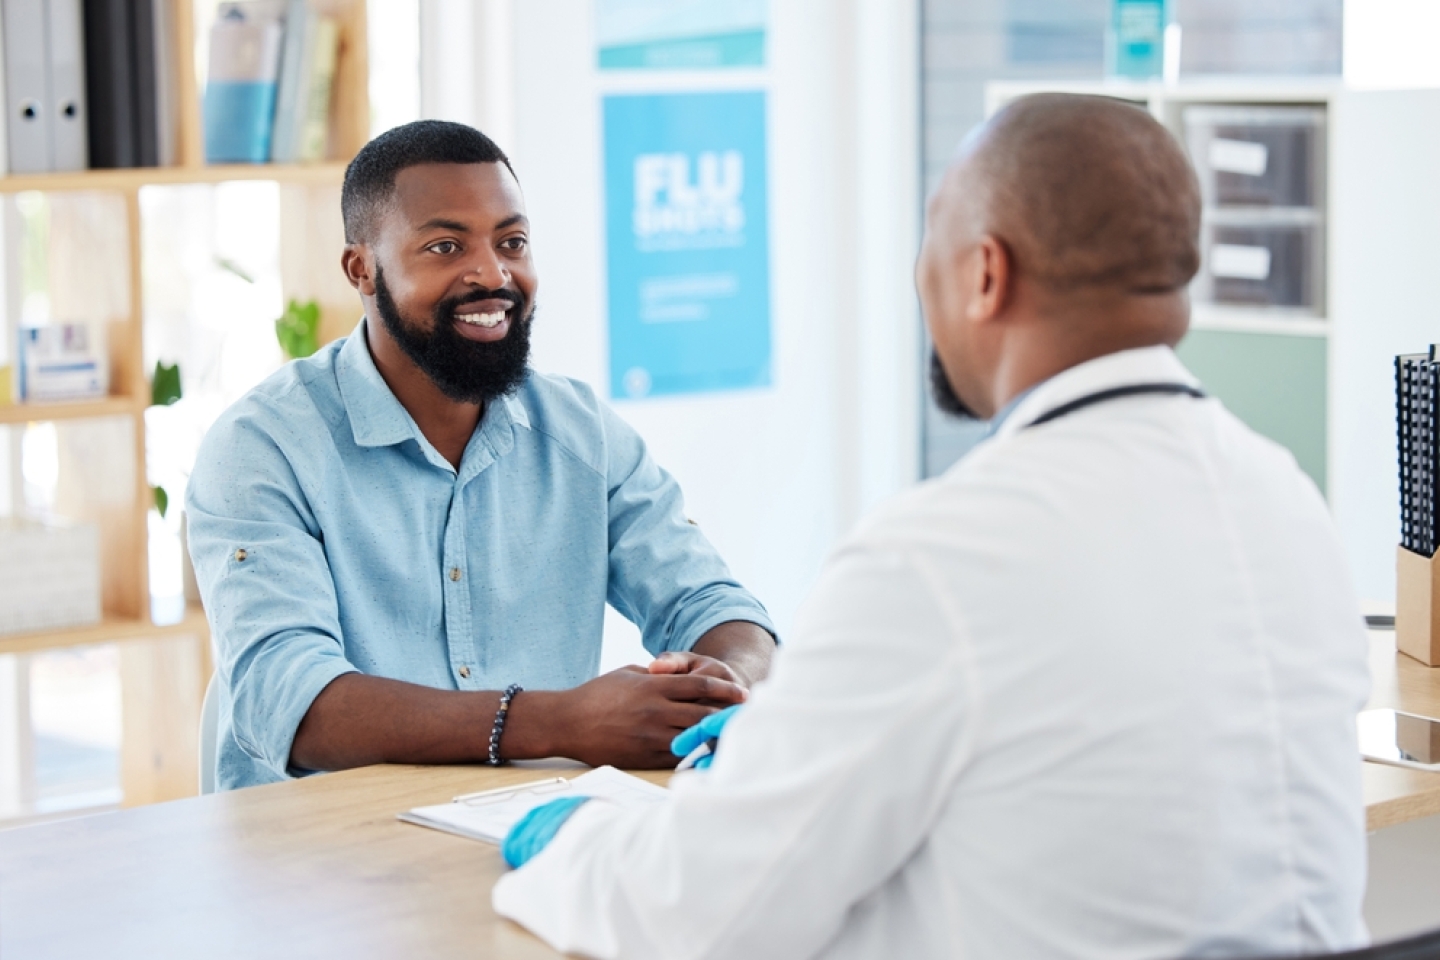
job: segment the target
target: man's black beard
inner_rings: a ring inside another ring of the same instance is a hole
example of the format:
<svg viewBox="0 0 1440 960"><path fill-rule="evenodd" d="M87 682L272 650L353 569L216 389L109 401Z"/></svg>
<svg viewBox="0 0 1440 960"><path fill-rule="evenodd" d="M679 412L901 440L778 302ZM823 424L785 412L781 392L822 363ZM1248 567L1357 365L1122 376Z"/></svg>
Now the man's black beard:
<svg viewBox="0 0 1440 960"><path fill-rule="evenodd" d="M385 328L405 353L447 397L455 401L481 404L514 391L527 377L533 307L522 319L517 316L525 304L517 294L507 290L477 290L469 295L444 299L434 307L432 328L428 335L403 320L377 264L375 279L375 305ZM514 304L515 317L505 338L494 342L475 342L462 337L454 328L457 309L463 304L501 298Z"/></svg>
<svg viewBox="0 0 1440 960"><path fill-rule="evenodd" d="M952 416L977 420L981 419L957 394L949 380L939 359L938 354L932 346L930 357L930 365L929 376L932 395L937 406L941 411Z"/></svg>

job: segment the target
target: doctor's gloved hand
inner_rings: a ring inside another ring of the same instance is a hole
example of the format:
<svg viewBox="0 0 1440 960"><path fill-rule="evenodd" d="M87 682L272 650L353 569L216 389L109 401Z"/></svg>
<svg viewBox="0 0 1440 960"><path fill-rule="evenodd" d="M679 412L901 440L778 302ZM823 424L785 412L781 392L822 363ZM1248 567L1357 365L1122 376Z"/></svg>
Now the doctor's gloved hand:
<svg viewBox="0 0 1440 960"><path fill-rule="evenodd" d="M502 857L511 868L519 868L545 848L576 809L590 798L586 797L567 797L554 800L530 810L507 834L501 846Z"/></svg>
<svg viewBox="0 0 1440 960"><path fill-rule="evenodd" d="M674 738L671 745L671 751L675 756L684 758L703 745L708 745L709 753L697 759L693 764L694 768L702 769L710 766L713 761L719 738L724 728L733 716L740 708L741 704L736 704L712 714L684 731Z"/></svg>

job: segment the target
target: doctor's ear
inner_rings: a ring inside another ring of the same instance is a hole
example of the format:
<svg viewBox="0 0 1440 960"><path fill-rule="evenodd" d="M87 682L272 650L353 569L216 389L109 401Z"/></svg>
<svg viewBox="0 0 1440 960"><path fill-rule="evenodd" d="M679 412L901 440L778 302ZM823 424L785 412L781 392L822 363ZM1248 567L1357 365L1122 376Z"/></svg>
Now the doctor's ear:
<svg viewBox="0 0 1440 960"><path fill-rule="evenodd" d="M969 286L965 317L970 321L984 322L995 318L1004 310L1010 298L1013 279L1013 256L1004 242L995 236L987 234L970 251L963 274L965 283Z"/></svg>
<svg viewBox="0 0 1440 960"><path fill-rule="evenodd" d="M349 243L344 247L341 257L341 267L348 281L361 295L371 296L375 295L374 272L374 257L369 247L362 243Z"/></svg>

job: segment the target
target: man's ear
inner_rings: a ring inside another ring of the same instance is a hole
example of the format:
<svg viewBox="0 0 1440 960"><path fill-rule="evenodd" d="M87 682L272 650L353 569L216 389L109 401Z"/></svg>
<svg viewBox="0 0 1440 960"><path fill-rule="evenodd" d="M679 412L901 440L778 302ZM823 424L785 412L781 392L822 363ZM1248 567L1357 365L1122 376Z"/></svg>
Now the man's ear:
<svg viewBox="0 0 1440 960"><path fill-rule="evenodd" d="M995 319L1004 311L1011 297L1014 279L1012 255L1003 241L987 233L970 253L966 279L970 286L971 296L967 305L967 319L979 322Z"/></svg>
<svg viewBox="0 0 1440 960"><path fill-rule="evenodd" d="M343 250L341 257L341 265L348 281L362 296L373 296L376 290L374 280L374 257L368 245L361 243L347 243Z"/></svg>

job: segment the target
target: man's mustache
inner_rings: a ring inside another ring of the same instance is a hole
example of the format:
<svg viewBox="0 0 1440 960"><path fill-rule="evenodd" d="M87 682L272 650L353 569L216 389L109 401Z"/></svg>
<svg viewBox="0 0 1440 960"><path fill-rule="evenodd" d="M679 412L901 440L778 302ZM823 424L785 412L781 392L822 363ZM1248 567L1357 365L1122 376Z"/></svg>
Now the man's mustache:
<svg viewBox="0 0 1440 960"><path fill-rule="evenodd" d="M455 308L471 303L494 299L501 299L506 300L518 307L524 302L516 292L501 288L496 290L479 289L462 297L451 298L443 302L442 307L443 312L449 312Z"/></svg>

